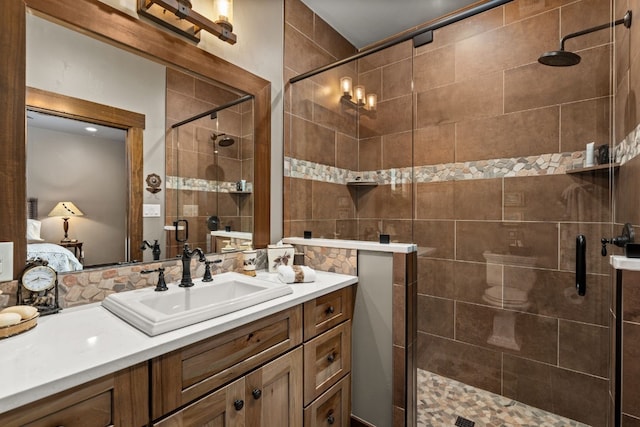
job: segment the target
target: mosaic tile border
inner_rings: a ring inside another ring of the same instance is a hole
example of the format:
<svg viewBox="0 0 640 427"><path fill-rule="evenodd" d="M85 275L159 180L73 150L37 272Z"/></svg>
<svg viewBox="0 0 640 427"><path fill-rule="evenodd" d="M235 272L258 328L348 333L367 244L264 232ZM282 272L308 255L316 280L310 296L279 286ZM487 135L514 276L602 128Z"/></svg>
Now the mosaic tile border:
<svg viewBox="0 0 640 427"><path fill-rule="evenodd" d="M284 176L346 185L350 181L362 180L373 181L380 185L395 184L434 182L461 180L564 174L567 170L577 167L582 167L584 158L584 151L547 154L525 157L494 159L466 162L460 162L443 164L360 172L343 169L308 161L285 157Z"/></svg>
<svg viewBox="0 0 640 427"><path fill-rule="evenodd" d="M640 155L640 123L633 131L628 134L626 138L619 143L614 150L614 154L613 157L614 161L624 164L639 155Z"/></svg>
<svg viewBox="0 0 640 427"><path fill-rule="evenodd" d="M221 193L227 193L237 191L236 182L217 181L194 178L171 176L167 176L165 185L167 189L178 190L200 191L211 192L216 192L219 184ZM253 183L247 181L247 192L253 192Z"/></svg>
<svg viewBox="0 0 640 427"><path fill-rule="evenodd" d="M476 427L509 426L532 427L588 427L587 425L513 400L421 369L417 369L417 427L454 426L458 415L474 422Z"/></svg>

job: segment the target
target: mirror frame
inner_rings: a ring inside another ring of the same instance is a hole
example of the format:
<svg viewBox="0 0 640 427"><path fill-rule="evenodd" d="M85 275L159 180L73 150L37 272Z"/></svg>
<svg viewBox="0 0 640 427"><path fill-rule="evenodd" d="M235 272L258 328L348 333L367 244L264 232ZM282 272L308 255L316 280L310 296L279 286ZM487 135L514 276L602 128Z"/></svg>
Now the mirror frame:
<svg viewBox="0 0 640 427"><path fill-rule="evenodd" d="M126 210L127 214L125 235L126 239L126 249L127 258L123 261L142 260L142 251L139 242L143 241L143 226L140 220L143 201L143 130L145 126L145 115L102 104L92 102L31 87L26 87L26 108L32 110L61 117L118 128L126 131L125 144L125 152L128 196Z"/></svg>
<svg viewBox="0 0 640 427"><path fill-rule="evenodd" d="M13 242L13 277L18 278L26 260L26 157L25 137L26 81L26 18L27 8L39 15L79 32L155 61L214 81L254 96L254 247L265 248L270 240L270 206L271 86L270 82L199 48L189 42L96 0L19 0L3 3L3 12L0 17L0 24L4 31L0 32L0 50L5 56L5 60L0 62L0 90L4 94L0 110L0 169L0 176L5 184L0 191L0 241ZM138 221L142 222L141 208Z"/></svg>

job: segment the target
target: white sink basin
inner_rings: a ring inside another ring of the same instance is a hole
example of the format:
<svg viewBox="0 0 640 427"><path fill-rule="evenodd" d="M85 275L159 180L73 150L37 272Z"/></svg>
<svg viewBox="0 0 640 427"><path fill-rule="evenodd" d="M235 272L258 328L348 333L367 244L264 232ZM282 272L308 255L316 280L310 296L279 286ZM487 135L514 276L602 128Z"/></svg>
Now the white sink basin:
<svg viewBox="0 0 640 427"><path fill-rule="evenodd" d="M156 292L153 287L132 291L112 294L102 301L102 305L117 316L151 336L156 335L233 312L292 293L292 288L287 285L263 280L233 272L215 275L212 283L194 279L194 286L190 288L182 288L175 284L169 284L169 290L162 292Z"/></svg>

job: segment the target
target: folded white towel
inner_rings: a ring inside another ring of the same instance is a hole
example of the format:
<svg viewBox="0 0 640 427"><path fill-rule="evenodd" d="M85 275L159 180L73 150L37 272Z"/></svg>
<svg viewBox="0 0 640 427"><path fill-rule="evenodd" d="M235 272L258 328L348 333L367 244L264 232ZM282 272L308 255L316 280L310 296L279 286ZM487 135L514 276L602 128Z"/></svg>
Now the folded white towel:
<svg viewBox="0 0 640 427"><path fill-rule="evenodd" d="M315 281L316 275L315 270L312 269L306 266L301 266L297 265L291 266L286 266L282 265L277 267L278 278L281 282L286 283L296 283L311 282Z"/></svg>

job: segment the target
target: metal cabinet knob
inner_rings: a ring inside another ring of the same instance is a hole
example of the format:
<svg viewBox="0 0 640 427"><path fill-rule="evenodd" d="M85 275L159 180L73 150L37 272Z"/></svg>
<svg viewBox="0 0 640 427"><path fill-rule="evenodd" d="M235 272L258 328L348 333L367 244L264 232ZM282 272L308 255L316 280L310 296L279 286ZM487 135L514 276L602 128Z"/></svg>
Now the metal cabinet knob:
<svg viewBox="0 0 640 427"><path fill-rule="evenodd" d="M331 363L335 361L336 354L334 353L336 352L331 352L333 353L330 353L327 357L328 362Z"/></svg>
<svg viewBox="0 0 640 427"><path fill-rule="evenodd" d="M326 313L329 314L333 314L335 310L333 306L330 306L326 309Z"/></svg>
<svg viewBox="0 0 640 427"><path fill-rule="evenodd" d="M252 391L252 395L255 400L257 400L261 397L261 393L262 394L260 389L255 389Z"/></svg>
<svg viewBox="0 0 640 427"><path fill-rule="evenodd" d="M234 408L239 411L240 410L244 407L244 401L240 399L238 399L234 401Z"/></svg>
<svg viewBox="0 0 640 427"><path fill-rule="evenodd" d="M327 423L331 425L333 425L335 423L335 419L333 415L329 415L327 419Z"/></svg>

